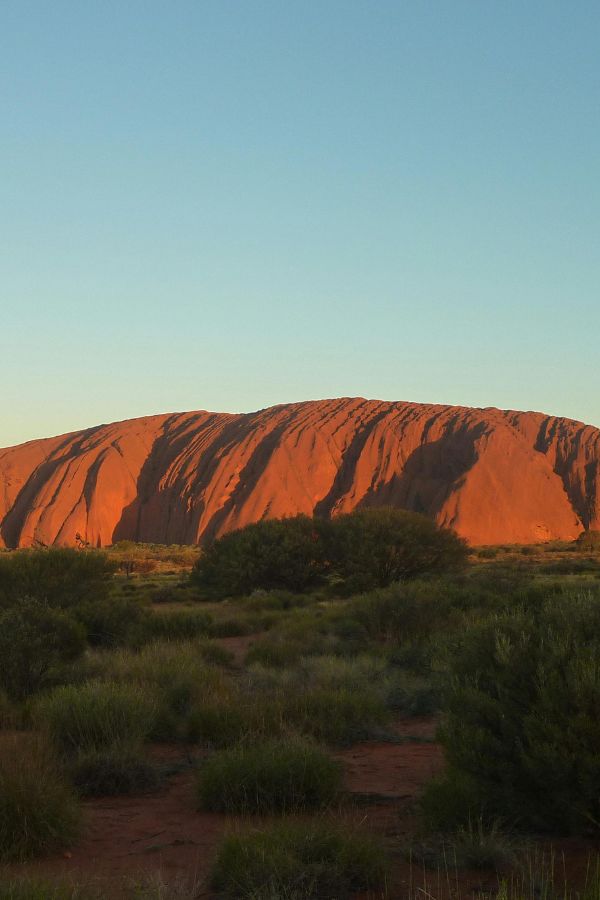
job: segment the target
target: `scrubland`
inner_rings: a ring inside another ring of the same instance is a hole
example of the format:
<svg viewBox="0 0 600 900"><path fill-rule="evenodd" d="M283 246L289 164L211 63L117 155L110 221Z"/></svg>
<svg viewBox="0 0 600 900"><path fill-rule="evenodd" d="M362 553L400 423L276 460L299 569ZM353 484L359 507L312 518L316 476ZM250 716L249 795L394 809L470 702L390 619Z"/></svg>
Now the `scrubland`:
<svg viewBox="0 0 600 900"><path fill-rule="evenodd" d="M251 526L204 549L122 544L104 551L52 549L0 553L0 900L221 897L260 900L488 897L498 900L600 898L597 840L600 835L600 547L593 534L574 544L468 548L419 517L384 510L346 517L337 528L305 518Z"/></svg>

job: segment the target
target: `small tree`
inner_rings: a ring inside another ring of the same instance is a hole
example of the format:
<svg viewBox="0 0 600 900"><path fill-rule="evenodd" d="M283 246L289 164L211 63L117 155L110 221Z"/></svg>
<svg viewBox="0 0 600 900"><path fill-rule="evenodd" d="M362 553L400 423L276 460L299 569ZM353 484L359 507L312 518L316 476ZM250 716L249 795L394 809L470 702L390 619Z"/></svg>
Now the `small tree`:
<svg viewBox="0 0 600 900"><path fill-rule="evenodd" d="M466 543L453 532L440 527L432 520L420 514L394 508L360 509L348 515L342 515L332 519L328 532L328 557L334 570L345 579L370 577L373 586L385 586L393 582L426 574L441 573L461 567L466 563L468 552Z"/></svg>
<svg viewBox="0 0 600 900"><path fill-rule="evenodd" d="M230 596L249 594L256 589L282 589L301 591L318 584L324 572L324 550L320 532L320 523L305 516L298 516L293 518L266 520L229 533L209 544L196 563L192 572L192 582L208 597L220 599Z"/></svg>
<svg viewBox="0 0 600 900"><path fill-rule="evenodd" d="M27 598L16 603L10 608L0 613L0 685L12 700L21 701L51 683L64 665L74 661L83 653L85 646L85 630L66 613L60 610L50 608L38 601Z"/></svg>

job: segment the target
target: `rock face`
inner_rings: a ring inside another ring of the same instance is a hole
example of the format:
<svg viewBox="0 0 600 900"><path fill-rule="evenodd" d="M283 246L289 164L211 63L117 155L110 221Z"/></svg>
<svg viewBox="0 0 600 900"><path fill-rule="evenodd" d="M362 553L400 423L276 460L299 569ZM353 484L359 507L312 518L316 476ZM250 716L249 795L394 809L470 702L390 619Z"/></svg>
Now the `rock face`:
<svg viewBox="0 0 600 900"><path fill-rule="evenodd" d="M96 547L126 539L165 543L197 543L262 518L307 514L333 515L362 506L392 505L423 512L455 530L473 544L525 543L574 538L585 528L600 528L600 430L577 422L531 413L355 399L338 399L283 405L249 414L186 413L134 419L0 450L0 546L17 547L40 541L46 544L71 544L78 532Z"/></svg>

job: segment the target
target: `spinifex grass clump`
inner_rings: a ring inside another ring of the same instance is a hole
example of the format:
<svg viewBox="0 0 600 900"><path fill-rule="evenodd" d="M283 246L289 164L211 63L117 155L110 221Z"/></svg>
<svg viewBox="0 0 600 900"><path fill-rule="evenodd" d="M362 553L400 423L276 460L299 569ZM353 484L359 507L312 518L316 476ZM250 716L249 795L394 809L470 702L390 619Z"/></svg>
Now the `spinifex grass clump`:
<svg viewBox="0 0 600 900"><path fill-rule="evenodd" d="M350 827L322 822L279 823L267 829L232 835L224 840L219 850L212 875L212 886L230 900L320 900L334 897L338 900L344 900L359 891L382 889L386 879L386 858L381 846L372 838Z"/></svg>
<svg viewBox="0 0 600 900"><path fill-rule="evenodd" d="M190 728L190 720L196 718L196 711L206 705L226 707L232 695L232 688L224 672L214 664L215 660L228 661L230 657L217 646L205 640L193 641L163 641L150 644L138 652L123 650L97 657L92 663L97 677L104 677L125 686L135 685L138 690L151 697L156 707L154 719L149 736L154 739L163 740L187 739Z"/></svg>
<svg viewBox="0 0 600 900"><path fill-rule="evenodd" d="M277 669L255 666L250 670L247 689L250 697L270 698L272 708L278 710L279 720L289 728L334 745L346 745L360 739L366 739L386 725L389 718L389 711L386 705L388 686L385 662L369 657L357 657L353 659L340 659L334 656L302 658L294 668Z"/></svg>
<svg viewBox="0 0 600 900"><path fill-rule="evenodd" d="M73 793L61 774L51 749L41 737L32 734L0 735L0 862L19 861L54 851L69 844L77 835L79 823L79 810Z"/></svg>
<svg viewBox="0 0 600 900"><path fill-rule="evenodd" d="M357 741L370 738L374 732L388 721L389 715L384 702L375 690L354 690L343 687L316 687L305 691L300 690L284 700L283 709L284 719L297 730L333 745L348 745Z"/></svg>
<svg viewBox="0 0 600 900"><path fill-rule="evenodd" d="M204 764L199 774L198 795L200 805L204 810L246 813L291 812L324 807L334 801L341 788L341 767L318 747L300 738L290 737L282 739L243 745L219 752Z"/></svg>
<svg viewBox="0 0 600 900"><path fill-rule="evenodd" d="M38 703L37 712L38 719L60 750L67 754L83 751L98 751L117 745L135 748L144 742L152 728L156 711L155 705L149 694L138 687L110 682L91 682L80 686L66 686L57 689Z"/></svg>
<svg viewBox="0 0 600 900"><path fill-rule="evenodd" d="M156 787L158 780L154 768L143 759L142 746L155 723L156 707L149 694L138 687L107 682L91 682L80 686L69 686L58 689L40 701L36 712L37 718L62 755L76 785L83 795L93 796L143 792Z"/></svg>
<svg viewBox="0 0 600 900"><path fill-rule="evenodd" d="M479 869L505 871L511 867L516 861L514 840L501 828L498 822L487 823L480 819L475 822L471 821L451 834L432 835L427 839L412 846L409 852L410 859L415 860L427 868L439 871L453 871L457 869Z"/></svg>

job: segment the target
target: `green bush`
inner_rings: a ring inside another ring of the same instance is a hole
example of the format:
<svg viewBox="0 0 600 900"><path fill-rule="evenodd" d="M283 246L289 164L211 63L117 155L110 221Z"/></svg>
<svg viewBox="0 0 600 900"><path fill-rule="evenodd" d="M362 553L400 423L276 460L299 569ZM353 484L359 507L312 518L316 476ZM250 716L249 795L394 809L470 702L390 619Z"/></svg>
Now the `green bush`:
<svg viewBox="0 0 600 900"><path fill-rule="evenodd" d="M239 703L224 703L207 700L203 703L196 705L188 714L185 736L190 743L199 744L205 747L219 748L228 747L239 742L252 730L251 721L246 709Z"/></svg>
<svg viewBox="0 0 600 900"><path fill-rule="evenodd" d="M62 548L39 550L26 550L0 555L0 607L7 607L25 597L33 598L52 607L65 608L78 605L83 602L97 602L107 599L115 566L106 554L98 551L84 551Z"/></svg>
<svg viewBox="0 0 600 900"><path fill-rule="evenodd" d="M122 650L97 657L92 672L97 677L125 684L135 685L142 691L152 697L156 708L154 722L149 736L154 739L169 740L187 739L194 726L187 723L196 709L206 703L224 705L229 701L231 690L224 673L215 667L214 662L229 661L230 657L226 651L208 641L162 641L146 645L140 651Z"/></svg>
<svg viewBox="0 0 600 900"><path fill-rule="evenodd" d="M439 871L448 871L449 866L453 869L468 869L472 870L483 869L499 871L506 869L515 864L515 852L513 842L509 836L501 830L497 822L489 824L480 819L475 821L470 821L452 834L434 835L427 841L411 847L410 856L425 867Z"/></svg>
<svg viewBox="0 0 600 900"><path fill-rule="evenodd" d="M85 633L82 627L61 610L50 608L37 600L25 599L0 612L0 686L12 700L20 701L50 684L57 678L64 667L82 655L85 647Z"/></svg>
<svg viewBox="0 0 600 900"><path fill-rule="evenodd" d="M303 515L281 520L273 519L252 524L227 534L206 546L192 571L191 580L204 597L216 600L250 594L257 589L303 591L319 583L324 573L323 543L319 536L320 522Z"/></svg>
<svg viewBox="0 0 600 900"><path fill-rule="evenodd" d="M430 817L440 816L439 826L444 828L444 809L455 816L457 785L463 811L473 819L480 816L499 817L527 828L581 833L600 828L600 630L600 600L589 595L549 601L540 608L493 620L473 628L464 638L453 660L451 686L446 700L447 716L441 735L449 766L447 777L430 788L424 798Z"/></svg>
<svg viewBox="0 0 600 900"><path fill-rule="evenodd" d="M214 640L210 639L206 639L198 642L198 651L203 661L210 665L227 667L232 665L235 659L234 654L225 647Z"/></svg>
<svg viewBox="0 0 600 900"><path fill-rule="evenodd" d="M125 597L94 601L85 601L73 608L73 615L84 626L89 644L94 647L113 647L133 642L140 639L151 627L149 623L151 614L137 602Z"/></svg>
<svg viewBox="0 0 600 900"><path fill-rule="evenodd" d="M156 790L160 786L161 780L157 769L137 751L119 746L115 746L108 749L96 750L79 753L74 761L69 767L69 773L74 784L82 796L93 797L142 794Z"/></svg>
<svg viewBox="0 0 600 900"><path fill-rule="evenodd" d="M56 762L45 742L33 734L13 736L5 735L0 736L0 862L20 861L55 851L69 844L77 835L79 824L79 810L73 793L59 772Z"/></svg>
<svg viewBox="0 0 600 900"><path fill-rule="evenodd" d="M37 703L36 718L54 741L61 752L69 755L99 751L115 747L135 749L147 738L153 727L156 714L156 704L147 691L136 686L107 682L92 682L77 686L65 686L58 688Z"/></svg>
<svg viewBox="0 0 600 900"><path fill-rule="evenodd" d="M448 628L457 617L449 596L449 586L442 581L417 581L409 583L399 583L364 594L350 600L345 613L361 625L368 637L373 640L403 644L427 641L433 632Z"/></svg>
<svg viewBox="0 0 600 900"><path fill-rule="evenodd" d="M291 518L266 520L229 533L209 544L192 569L191 582L206 599L220 599L251 594L256 591L303 592L325 582L325 576L335 579L332 589L347 595L348 590L363 590L426 574L443 573L464 567L468 554L467 545L453 532L442 528L426 517L400 509L381 508L360 510L329 520L299 516Z"/></svg>
<svg viewBox="0 0 600 900"><path fill-rule="evenodd" d="M178 610L166 610L159 613L153 612L146 622L146 635L153 640L165 639L174 640L183 640L203 636L209 636L213 622L212 616L205 611L180 609Z"/></svg>
<svg viewBox="0 0 600 900"><path fill-rule="evenodd" d="M350 514L333 517L326 531L326 553L332 569L344 579L370 577L376 586L385 586L393 582L430 574L449 572L464 567L468 556L467 544L452 531L440 527L432 520L419 514L395 508L359 509Z"/></svg>
<svg viewBox="0 0 600 900"><path fill-rule="evenodd" d="M313 744L301 739L290 738L243 745L219 752L206 762L200 771L198 789L199 804L203 810L248 813L292 812L323 807L335 800L341 786L341 769L338 763Z"/></svg>
<svg viewBox="0 0 600 900"><path fill-rule="evenodd" d="M212 625L209 633L211 638L223 638L244 636L260 629L253 627L246 617L236 617L234 616L215 620Z"/></svg>
<svg viewBox="0 0 600 900"><path fill-rule="evenodd" d="M299 661L306 651L306 645L304 641L286 639L278 636L271 639L257 641L251 646L246 654L245 663L249 666L258 665L275 668L286 668Z"/></svg>
<svg viewBox="0 0 600 900"><path fill-rule="evenodd" d="M212 887L231 900L320 900L334 897L338 900L345 900L357 892L385 888L387 862L383 849L373 838L359 832L350 826L332 824L327 822L297 823L283 822L264 830L231 835L225 838L219 849L212 875Z"/></svg>
<svg viewBox="0 0 600 900"><path fill-rule="evenodd" d="M384 701L376 688L351 689L342 687L316 687L306 690L300 690L285 697L283 701L283 718L299 731L331 744L345 746L369 738L389 721L389 713Z"/></svg>

